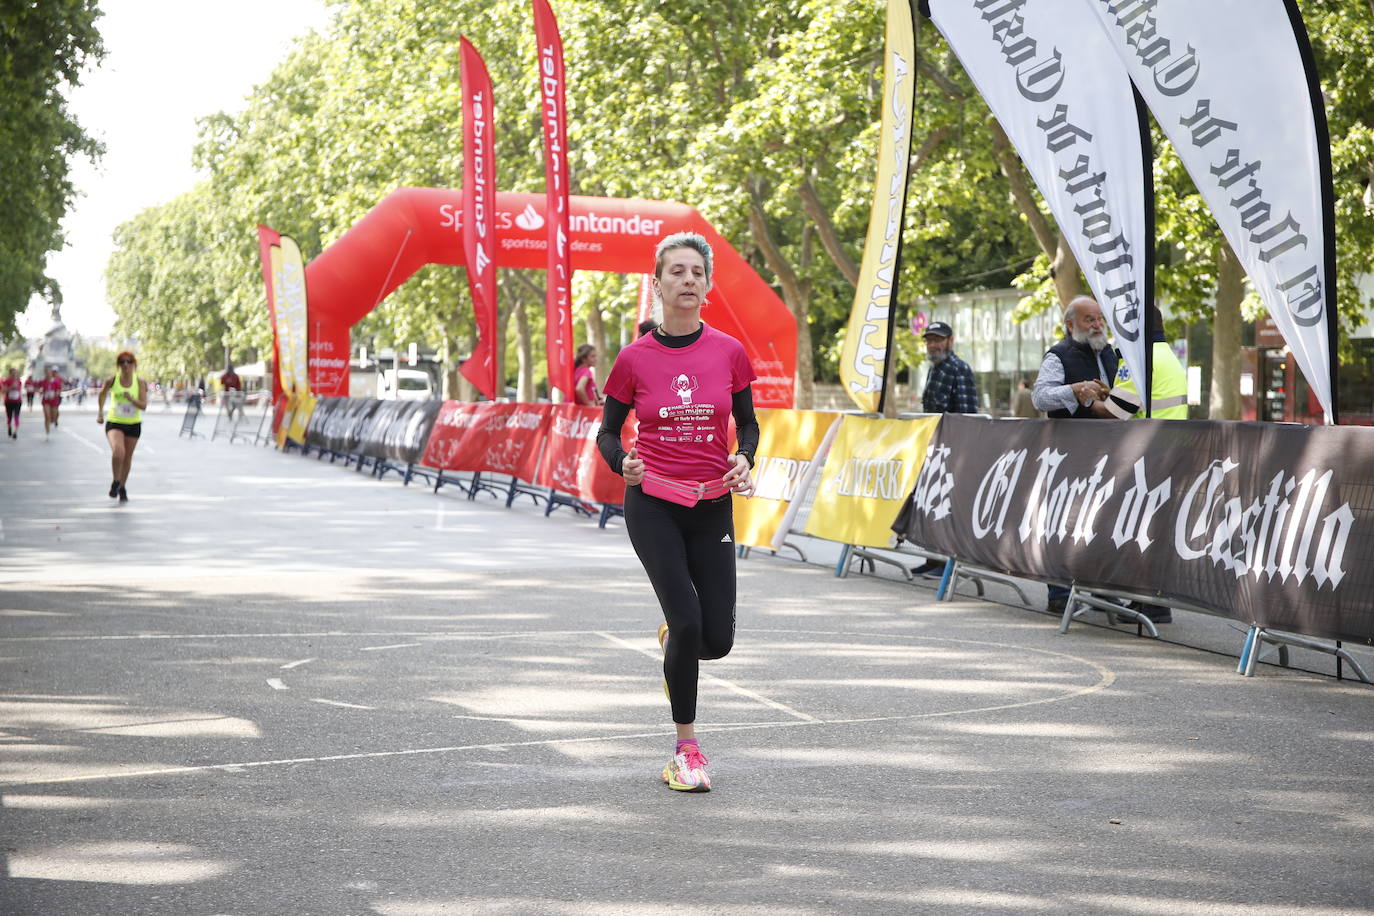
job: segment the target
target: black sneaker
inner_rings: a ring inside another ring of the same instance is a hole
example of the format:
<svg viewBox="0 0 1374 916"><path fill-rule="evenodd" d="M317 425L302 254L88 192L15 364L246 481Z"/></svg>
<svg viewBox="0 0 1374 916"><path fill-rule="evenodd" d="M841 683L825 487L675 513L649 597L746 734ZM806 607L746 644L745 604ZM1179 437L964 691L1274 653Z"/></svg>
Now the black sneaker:
<svg viewBox="0 0 1374 916"><path fill-rule="evenodd" d="M121 484L119 487L118 496L120 502L123 503L127 502L129 498L125 486Z"/></svg>
<svg viewBox="0 0 1374 916"><path fill-rule="evenodd" d="M108 494L110 498L114 498L120 495L121 486L119 481L115 479L112 483Z"/></svg>

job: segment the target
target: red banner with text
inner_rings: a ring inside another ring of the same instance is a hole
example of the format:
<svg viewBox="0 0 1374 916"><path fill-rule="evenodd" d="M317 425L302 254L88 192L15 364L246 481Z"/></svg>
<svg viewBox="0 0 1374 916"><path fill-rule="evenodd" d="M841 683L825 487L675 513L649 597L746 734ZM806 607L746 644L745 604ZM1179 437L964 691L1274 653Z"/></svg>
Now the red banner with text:
<svg viewBox="0 0 1374 916"><path fill-rule="evenodd" d="M623 479L609 468L599 453L595 439L603 416L600 408L567 404L552 406L552 417L536 483L541 486L548 486L590 502L623 503L625 485ZM622 430L622 446L628 451L637 436L637 421L632 413Z"/></svg>
<svg viewBox="0 0 1374 916"><path fill-rule="evenodd" d="M463 375L490 400L497 398L498 370L495 358L495 340L497 332L496 239L496 163L494 149L494 116L491 81L482 58L466 37L461 37L460 79L462 84L464 152L462 202L467 218L463 221L462 237L469 289L473 302L477 331L477 341L471 355L459 368Z"/></svg>
<svg viewBox="0 0 1374 916"><path fill-rule="evenodd" d="M567 153L566 90L563 48L557 22L547 0L532 0L533 4L545 151L547 232L546 337L548 375L550 386L561 390L568 401L573 401L573 328L571 305L569 170Z"/></svg>
<svg viewBox="0 0 1374 916"><path fill-rule="evenodd" d="M535 475L541 444L546 437L552 404L492 403L477 404L449 401L445 403L436 420L424 455L423 464L440 469L505 474L532 481Z"/></svg>

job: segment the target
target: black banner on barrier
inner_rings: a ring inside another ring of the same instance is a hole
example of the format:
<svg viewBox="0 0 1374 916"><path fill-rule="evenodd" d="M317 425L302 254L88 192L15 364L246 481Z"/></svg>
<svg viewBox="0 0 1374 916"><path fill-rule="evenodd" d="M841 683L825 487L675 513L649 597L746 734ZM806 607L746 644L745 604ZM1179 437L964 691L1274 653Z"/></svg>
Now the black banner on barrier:
<svg viewBox="0 0 1374 916"><path fill-rule="evenodd" d="M892 528L912 542L986 568L1023 576L1172 597L1248 623L1331 639L1374 643L1374 428L1197 421L994 420L945 414L910 498Z"/></svg>
<svg viewBox="0 0 1374 916"><path fill-rule="evenodd" d="M375 399L362 399L341 398L329 400L337 403L322 424L323 447L338 453L351 454L358 452L364 425L368 422L382 402Z"/></svg>
<svg viewBox="0 0 1374 916"><path fill-rule="evenodd" d="M336 416L347 405L348 398L328 397L318 399L314 410L308 423L305 436L305 445L312 447L326 449L331 448L327 431L331 422Z"/></svg>
<svg viewBox="0 0 1374 916"><path fill-rule="evenodd" d="M441 401L386 401L375 399L323 398L318 400L306 432L306 445L345 454L361 454L371 457L407 463L420 463L428 437L442 405Z"/></svg>
<svg viewBox="0 0 1374 916"><path fill-rule="evenodd" d="M427 441L443 402L439 401L397 401L390 421L382 431L380 445L381 457L392 461L417 464L421 463Z"/></svg>

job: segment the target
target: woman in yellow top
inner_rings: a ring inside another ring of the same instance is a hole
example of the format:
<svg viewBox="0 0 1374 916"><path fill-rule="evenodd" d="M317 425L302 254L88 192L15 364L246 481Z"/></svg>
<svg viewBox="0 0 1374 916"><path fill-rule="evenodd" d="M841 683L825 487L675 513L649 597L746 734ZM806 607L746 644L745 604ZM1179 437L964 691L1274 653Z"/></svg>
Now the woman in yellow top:
<svg viewBox="0 0 1374 916"><path fill-rule="evenodd" d="M125 351L116 356L117 372L100 391L98 402L97 422L105 424L106 436L111 446L113 479L109 492L111 498L117 497L121 503L128 502L126 484L131 466L132 456L141 433L142 410L147 408L147 385L134 374L136 359L131 352ZM107 422L104 407L108 395L112 401L112 408Z"/></svg>

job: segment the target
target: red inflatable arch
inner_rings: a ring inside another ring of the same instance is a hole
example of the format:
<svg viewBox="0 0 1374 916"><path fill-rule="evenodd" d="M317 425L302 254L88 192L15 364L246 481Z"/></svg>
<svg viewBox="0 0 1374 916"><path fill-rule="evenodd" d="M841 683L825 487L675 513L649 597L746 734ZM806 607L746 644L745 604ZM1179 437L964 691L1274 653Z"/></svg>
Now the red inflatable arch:
<svg viewBox="0 0 1374 916"><path fill-rule="evenodd" d="M694 231L707 238L715 253L713 284L702 314L711 325L741 340L759 377L753 388L757 406L792 407L797 333L795 321L788 308L729 243L693 208L680 203L574 196L570 198L572 269L639 274L652 273L654 245L664 236L677 231ZM313 352L319 366L346 366L348 330L424 264L464 265L459 229L462 213L460 190L401 188L390 194L306 267ZM545 194L503 192L497 194L498 266L546 269ZM315 393L347 393L347 372L320 371Z"/></svg>

